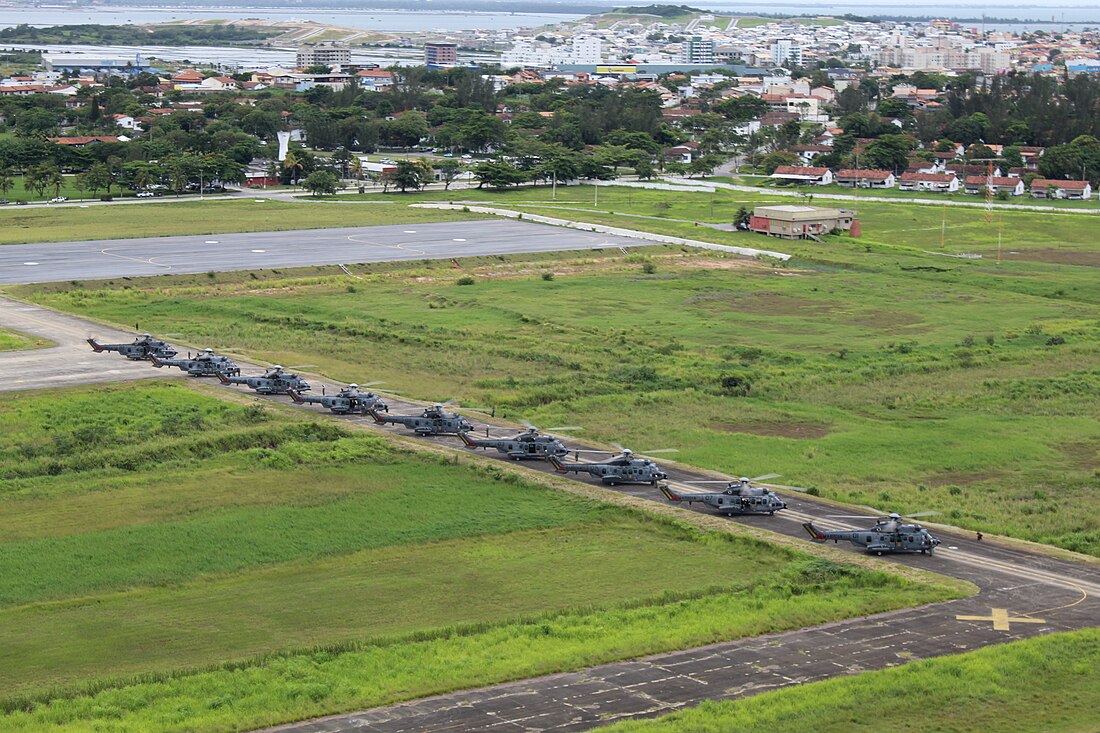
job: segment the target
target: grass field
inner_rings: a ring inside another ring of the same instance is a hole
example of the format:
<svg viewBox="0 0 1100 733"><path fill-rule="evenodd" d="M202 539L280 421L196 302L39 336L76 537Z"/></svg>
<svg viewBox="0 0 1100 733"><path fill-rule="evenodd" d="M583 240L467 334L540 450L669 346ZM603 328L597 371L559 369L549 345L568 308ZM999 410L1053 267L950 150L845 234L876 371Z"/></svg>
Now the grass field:
<svg viewBox="0 0 1100 733"><path fill-rule="evenodd" d="M107 288L61 286L17 288L14 292L53 306L118 323L141 321L157 331L182 334L193 343L245 349L277 363L309 364L346 381L384 380L392 387L429 400L457 397L542 424L580 424L592 438L640 447L679 447L678 460L741 476L773 472L832 497L885 510L942 512L944 522L1100 554L1100 505L1093 489L1100 470L1100 370L1100 282L1091 258L1100 257L1087 218L1007 213L1001 262L943 257L924 243L927 208L882 204L861 212L867 236L830 238L825 244L771 240L663 219L707 220L710 209L731 208L710 195L601 189L601 208L659 217L630 220L632 226L736 244L766 244L795 253L785 267L666 247L625 258L618 251L563 260L560 256L483 260L468 269L476 284L457 286L457 273L442 265L358 267L368 280L352 284L344 277L254 280L245 272L206 286L200 278L134 280ZM996 237L976 210L949 211L949 253L996 251ZM625 216L585 212L581 190L571 189L556 202L571 217L623 225ZM550 192L526 190L478 196L530 211L555 211L533 200ZM641 271L647 255L656 272Z"/></svg>
<svg viewBox="0 0 1100 733"><path fill-rule="evenodd" d="M625 722L604 729L611 733L773 733L777 731L813 730L817 733L867 733L882 730L885 724L938 733L972 733L976 731L1010 731L1014 733L1086 733L1097 730L1097 711L1100 707L1100 686L1096 685L1095 671L1100 665L1100 630L1092 629L1019 641L962 655L922 661L895 668L784 689L733 702L707 702L695 708L652 721Z"/></svg>
<svg viewBox="0 0 1100 733"><path fill-rule="evenodd" d="M0 352L41 348L52 345L50 341L19 332L8 329L0 328Z"/></svg>
<svg viewBox="0 0 1100 733"><path fill-rule="evenodd" d="M374 434L348 431L323 418L248 401L224 402L191 385L151 382L12 396L0 406L0 578L0 730L234 730L442 691L952 597L958 590L916 583L682 525L533 485L512 474L407 451Z"/></svg>
<svg viewBox="0 0 1100 733"><path fill-rule="evenodd" d="M0 208L0 245L44 242L283 230L463 220L482 218L468 213L410 209L403 206L376 205L360 206L334 206L306 201L296 202L258 201L251 199L222 199L213 201L161 202L146 204L45 208Z"/></svg>

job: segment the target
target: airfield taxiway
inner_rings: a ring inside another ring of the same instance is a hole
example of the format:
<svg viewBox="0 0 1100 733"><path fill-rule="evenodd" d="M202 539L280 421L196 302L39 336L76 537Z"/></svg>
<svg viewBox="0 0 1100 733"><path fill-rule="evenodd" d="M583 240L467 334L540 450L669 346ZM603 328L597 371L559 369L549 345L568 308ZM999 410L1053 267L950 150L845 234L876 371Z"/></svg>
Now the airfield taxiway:
<svg viewBox="0 0 1100 733"><path fill-rule="evenodd" d="M635 246L653 243L625 237L595 233L512 220L484 220L284 231L42 243L0 246L0 283L29 283L239 270L483 256Z"/></svg>
<svg viewBox="0 0 1100 733"><path fill-rule="evenodd" d="M907 555L884 557L881 562L917 566L970 581L981 590L965 599L828 624L776 635L739 640L564 673L285 725L271 730L298 733L357 731L408 733L412 731L584 731L622 718L655 716L711 699L733 699L785 686L872 670L1041 634L1100 625L1100 563L1061 559L1013 545L977 541L972 535L936 529L943 543L933 556ZM127 336L82 319L14 301L0 300L0 325L56 340L55 349L0 353L0 390L144 377L179 376L181 372L127 360L115 354L94 354L83 340L89 333L120 340ZM811 517L824 528L867 526L874 520L827 519L837 508L803 494L784 494L789 508L772 517L754 516L729 519L786 535L806 538L800 523ZM610 488L645 500L665 501L652 486L618 486ZM685 482L704 477L687 468L666 466L670 482L681 490ZM392 413L417 412L423 404L390 398ZM426 441L461 449L455 437L425 437ZM526 468L550 472L554 469L544 462L527 462ZM335 419L374 424L365 416L343 416ZM310 376L315 389L337 386ZM683 509L708 513L707 507L697 504ZM405 433L395 425L382 429ZM494 420L497 433L507 429ZM42 374L40 383L26 381ZM835 546L855 552L850 544Z"/></svg>

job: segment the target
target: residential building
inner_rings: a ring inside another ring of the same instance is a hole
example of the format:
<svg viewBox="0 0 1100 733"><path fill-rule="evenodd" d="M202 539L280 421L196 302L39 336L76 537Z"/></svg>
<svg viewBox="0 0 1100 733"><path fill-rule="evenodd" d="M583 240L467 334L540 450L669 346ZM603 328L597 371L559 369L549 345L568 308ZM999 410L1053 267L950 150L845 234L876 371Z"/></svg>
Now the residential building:
<svg viewBox="0 0 1100 733"><path fill-rule="evenodd" d="M898 180L898 190L942 192L956 192L959 188L959 179L952 173L923 173L906 171Z"/></svg>
<svg viewBox="0 0 1100 733"><path fill-rule="evenodd" d="M770 177L775 180L793 184L828 185L833 183L834 177L832 171L825 167L779 166Z"/></svg>
<svg viewBox="0 0 1100 733"><path fill-rule="evenodd" d="M457 49L457 44L442 42L431 42L424 45L424 64L431 67L445 67L454 66L458 64Z"/></svg>
<svg viewBox="0 0 1100 733"><path fill-rule="evenodd" d="M684 43L683 60L689 64L694 64L707 65L715 63L715 42L695 35Z"/></svg>
<svg viewBox="0 0 1100 733"><path fill-rule="evenodd" d="M349 65L351 61L350 48L333 45L321 45L317 46L303 46L298 49L296 57L296 65L300 68L306 68L316 66L326 66L330 68L337 66L342 67Z"/></svg>
<svg viewBox="0 0 1100 733"><path fill-rule="evenodd" d="M970 175L964 179L964 191L969 194L982 194L988 188L995 194L1003 191L1013 196L1020 196L1025 194L1025 186L1022 178L982 175Z"/></svg>
<svg viewBox="0 0 1100 733"><path fill-rule="evenodd" d="M1059 180L1053 179L1034 179L1031 185L1031 195L1035 198L1050 198L1084 200L1090 199L1092 195L1092 189L1090 181Z"/></svg>
<svg viewBox="0 0 1100 733"><path fill-rule="evenodd" d="M859 228L854 211L842 209L794 205L756 206L750 220L749 227L751 231L768 235L791 239L814 238L837 231L852 231L853 236L858 236Z"/></svg>
<svg viewBox="0 0 1100 733"><path fill-rule="evenodd" d="M891 171L867 169L841 169L836 173L835 181L838 185L853 188L881 189L892 188L896 185L896 177Z"/></svg>
<svg viewBox="0 0 1100 733"><path fill-rule="evenodd" d="M802 48L793 39L787 38L782 38L775 41L770 48L772 62L778 66L801 66L803 62Z"/></svg>

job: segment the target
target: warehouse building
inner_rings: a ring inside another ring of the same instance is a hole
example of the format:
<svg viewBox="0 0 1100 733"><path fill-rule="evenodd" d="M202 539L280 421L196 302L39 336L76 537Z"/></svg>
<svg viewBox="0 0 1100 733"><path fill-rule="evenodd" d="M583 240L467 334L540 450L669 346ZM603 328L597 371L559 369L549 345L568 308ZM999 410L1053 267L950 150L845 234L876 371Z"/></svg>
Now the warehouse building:
<svg viewBox="0 0 1100 733"><path fill-rule="evenodd" d="M794 205L756 206L748 224L751 231L789 239L815 238L838 231L849 231L854 236L859 236L860 230L858 221L855 217L856 212L844 209Z"/></svg>

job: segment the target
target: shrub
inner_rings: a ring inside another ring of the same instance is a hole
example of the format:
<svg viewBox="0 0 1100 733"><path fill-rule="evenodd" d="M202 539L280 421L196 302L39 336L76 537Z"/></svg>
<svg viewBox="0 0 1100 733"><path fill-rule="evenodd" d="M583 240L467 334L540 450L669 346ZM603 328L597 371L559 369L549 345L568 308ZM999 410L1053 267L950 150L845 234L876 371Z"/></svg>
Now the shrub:
<svg viewBox="0 0 1100 733"><path fill-rule="evenodd" d="M541 276L543 281L553 281L555 276L553 272L544 272Z"/></svg>
<svg viewBox="0 0 1100 733"><path fill-rule="evenodd" d="M651 261L647 260L642 265L642 269L643 273L647 274L651 274L655 273L657 269L655 264Z"/></svg>
<svg viewBox="0 0 1100 733"><path fill-rule="evenodd" d="M1045 342L1045 346L1052 346L1061 345L1067 343L1064 337L1060 335L1053 335L1048 338Z"/></svg>
<svg viewBox="0 0 1100 733"><path fill-rule="evenodd" d="M741 397L748 396L752 387L750 379L745 374L726 374L721 377L720 382L723 393L728 396Z"/></svg>
<svg viewBox="0 0 1100 733"><path fill-rule="evenodd" d="M460 286L466 286L475 284L475 279L471 276L463 276L456 281L456 284Z"/></svg>

